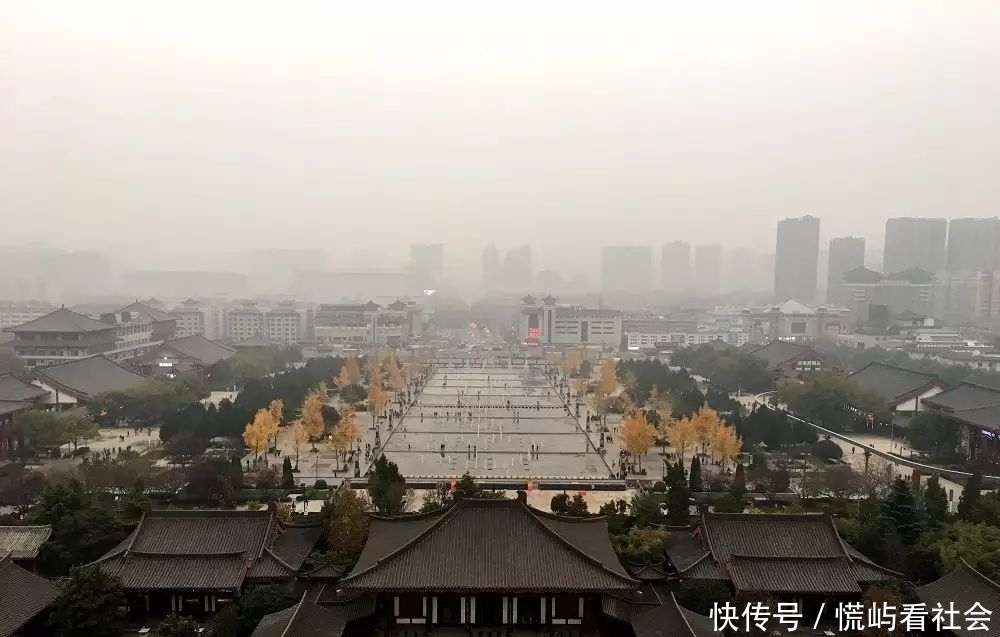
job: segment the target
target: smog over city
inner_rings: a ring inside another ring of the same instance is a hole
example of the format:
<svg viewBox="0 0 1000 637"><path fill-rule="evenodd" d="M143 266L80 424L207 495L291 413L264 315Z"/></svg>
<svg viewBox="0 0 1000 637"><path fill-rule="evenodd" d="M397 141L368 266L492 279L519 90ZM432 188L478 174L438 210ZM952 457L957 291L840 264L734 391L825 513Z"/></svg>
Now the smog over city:
<svg viewBox="0 0 1000 637"><path fill-rule="evenodd" d="M859 637L998 634L989 621L1000 609L1000 119L1000 1L865 0L546 1L0 0L0 637L733 637L750 634Z"/></svg>
<svg viewBox="0 0 1000 637"><path fill-rule="evenodd" d="M1000 201L1000 133L993 108L1000 94L997 5L985 1L943 6L919 3L654 3L513 3L491 9L459 2L296 3L294 7L264 3L4 2L0 45L1 207L5 219L1 245L99 252L118 273L136 269L245 270L254 249L312 249L325 251L324 268L392 269L407 266L409 243L444 243L447 278L469 295L477 291L483 248L531 244L535 268L583 278L598 290L602 245L660 245L673 239L773 255L777 220L809 214L822 218L822 240L844 235L866 237L871 263L880 262L887 217L989 217Z"/></svg>

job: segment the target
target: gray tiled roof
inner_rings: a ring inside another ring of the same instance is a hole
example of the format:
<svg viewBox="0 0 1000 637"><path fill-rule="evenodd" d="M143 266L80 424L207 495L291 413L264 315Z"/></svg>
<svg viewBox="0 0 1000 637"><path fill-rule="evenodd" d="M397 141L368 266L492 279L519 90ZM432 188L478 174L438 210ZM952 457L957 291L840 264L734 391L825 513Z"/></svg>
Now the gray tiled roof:
<svg viewBox="0 0 1000 637"><path fill-rule="evenodd" d="M728 564L728 570L735 589L741 591L805 594L839 594L860 593L861 589L851 568L847 568L843 557L802 558L801 557L771 558L746 557L733 555Z"/></svg>
<svg viewBox="0 0 1000 637"><path fill-rule="evenodd" d="M100 331L105 330L114 330L115 326L107 324L65 308L60 308L43 316L23 324L9 328L5 331L14 332L63 332L67 333Z"/></svg>
<svg viewBox="0 0 1000 637"><path fill-rule="evenodd" d="M37 557L40 548L50 537L52 530L50 526L0 526L0 555L13 554L13 558L17 560L28 560Z"/></svg>
<svg viewBox="0 0 1000 637"><path fill-rule="evenodd" d="M631 625L635 637L718 637L719 633L715 632L710 619L681 607L677 602L672 592L661 586L653 587L645 586L642 590L642 594L640 598L631 597L627 598L613 595L605 595L602 600L604 614Z"/></svg>
<svg viewBox="0 0 1000 637"><path fill-rule="evenodd" d="M928 284L932 282L933 278L933 274L920 268L913 267L905 270L886 275L884 279L895 281L905 281L914 284Z"/></svg>
<svg viewBox="0 0 1000 637"><path fill-rule="evenodd" d="M91 398L98 394L109 391L124 391L142 382L143 377L120 366L102 355L98 355L43 367L35 368L33 372L40 380L57 384L66 390L82 397Z"/></svg>
<svg viewBox="0 0 1000 637"><path fill-rule="evenodd" d="M750 351L750 355L765 361L770 368L774 368L783 363L790 360L807 356L821 360L823 358L808 346L798 344L785 341L775 340L765 345Z"/></svg>
<svg viewBox="0 0 1000 637"><path fill-rule="evenodd" d="M571 532L547 515L541 515L517 501L465 499L444 511L424 516L414 524L404 519L397 537L395 520L375 518L371 527L370 538L355 569L339 583L341 587L350 590L526 590L609 591L635 589L639 582L627 575L611 549L606 523L581 524ZM596 549L600 542L608 544L607 552ZM588 532L595 537L582 539Z"/></svg>
<svg viewBox="0 0 1000 637"><path fill-rule="evenodd" d="M53 601L57 594L57 586L48 580L36 575L14 563L12 555L0 555L0 619L0 637L8 637L13 635L28 622L45 610Z"/></svg>
<svg viewBox="0 0 1000 637"><path fill-rule="evenodd" d="M940 604L947 609L952 601L958 611L964 612L972 607L975 602L996 614L1000 609L1000 586L971 567L963 559L953 570L939 579L926 585L916 588L917 596L931 607ZM1000 635L1000 624L995 623L994 619L984 624L989 628L985 631L968 631L964 628L953 631L956 635L979 635L983 637L995 637ZM957 623L965 625L960 619Z"/></svg>
<svg viewBox="0 0 1000 637"><path fill-rule="evenodd" d="M631 570L634 577L642 581L655 582L666 580L667 575L660 566L652 564L634 565Z"/></svg>
<svg viewBox="0 0 1000 637"><path fill-rule="evenodd" d="M847 283L878 283L883 277L881 273L869 269L861 266L845 272L842 276L842 280Z"/></svg>
<svg viewBox="0 0 1000 637"><path fill-rule="evenodd" d="M33 403L25 401L10 401L0 400L0 415L5 415L15 413L22 410L32 408Z"/></svg>
<svg viewBox="0 0 1000 637"><path fill-rule="evenodd" d="M0 401L31 401L43 397L49 393L43 389L9 373L0 374Z"/></svg>
<svg viewBox="0 0 1000 637"><path fill-rule="evenodd" d="M680 543L681 550L668 544L667 550L673 562L676 551L680 561L689 563L684 568L675 563L683 578L700 579L729 579L738 590L786 593L844 593L860 591L859 582L875 582L895 578L901 575L876 565L843 542L829 516L813 514L738 514L704 513L698 528L690 534L705 547L707 553L692 563L689 558L695 551L693 543Z"/></svg>
<svg viewBox="0 0 1000 637"><path fill-rule="evenodd" d="M120 579L124 590L170 590L174 589L197 590L220 590L233 591L241 588L247 571L247 559L243 553L184 556L130 552L126 555L101 563L102 570Z"/></svg>
<svg viewBox="0 0 1000 637"><path fill-rule="evenodd" d="M318 539L310 527L284 529L270 511L239 511L217 510L205 511L171 510L147 512L131 535L97 562L104 569L121 578L126 589L180 588L228 590L241 587L245 579L287 579L293 575L301 562L294 566L283 561L273 550L276 546L297 562L302 553L308 554L305 544L309 538ZM292 535L285 541L280 540L290 529Z"/></svg>
<svg viewBox="0 0 1000 637"><path fill-rule="evenodd" d="M922 400L922 403L940 412L945 413L960 421L990 430L1000 430L1000 390L971 383L964 382L951 389Z"/></svg>
<svg viewBox="0 0 1000 637"><path fill-rule="evenodd" d="M935 374L915 371L879 362L872 362L849 376L861 388L878 393L882 396L887 404L893 405L921 390L936 385L944 387Z"/></svg>
<svg viewBox="0 0 1000 637"><path fill-rule="evenodd" d="M181 355L200 362L205 365L212 365L233 356L236 352L231 348L212 341L199 333L183 337L168 340L163 343L163 347L174 351Z"/></svg>
<svg viewBox="0 0 1000 637"><path fill-rule="evenodd" d="M355 618L352 605L338 605L320 606L304 598L301 602L287 609L265 616L260 622L252 634L252 637L341 637L349 621ZM373 607L368 615L375 611Z"/></svg>
<svg viewBox="0 0 1000 637"><path fill-rule="evenodd" d="M299 570L319 540L323 532L323 528L319 523L314 525L290 526L284 527L273 541L270 548L274 555L295 570Z"/></svg>

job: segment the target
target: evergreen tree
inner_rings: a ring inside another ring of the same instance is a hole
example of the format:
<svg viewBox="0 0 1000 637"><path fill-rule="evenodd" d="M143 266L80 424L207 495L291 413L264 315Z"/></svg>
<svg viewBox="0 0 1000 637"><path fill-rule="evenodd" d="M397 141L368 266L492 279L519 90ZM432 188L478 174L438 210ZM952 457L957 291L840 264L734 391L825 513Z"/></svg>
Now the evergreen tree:
<svg viewBox="0 0 1000 637"><path fill-rule="evenodd" d="M948 517L948 506L947 497L944 489L940 484L940 480L938 474L933 474L927 482L924 493L924 506L927 516L932 522L939 523L943 523L947 521Z"/></svg>
<svg viewBox="0 0 1000 637"><path fill-rule="evenodd" d="M699 492L703 490L700 465L700 460L698 455L695 454L691 462L689 477L689 487L691 492Z"/></svg>
<svg viewBox="0 0 1000 637"><path fill-rule="evenodd" d="M979 472L975 472L969 478L964 486L963 490L958 503L957 512L959 518L966 521L975 522L979 515L978 506L981 498L982 482L982 477Z"/></svg>
<svg viewBox="0 0 1000 637"><path fill-rule="evenodd" d="M375 510L382 515L389 516L399 515L405 511L408 503L406 482L395 463L387 459L384 455L380 455L375 462L368 478L368 492Z"/></svg>
<svg viewBox="0 0 1000 637"><path fill-rule="evenodd" d="M742 463L738 463L736 468L732 485L730 491L737 498L742 498L746 491L746 479L745 470Z"/></svg>
<svg viewBox="0 0 1000 637"><path fill-rule="evenodd" d="M907 481L901 477L897 476L887 497L881 506L881 518L886 527L898 535L903 544L908 546L915 543L923 529L923 522L920 511L917 507L913 493Z"/></svg>
<svg viewBox="0 0 1000 637"><path fill-rule="evenodd" d="M690 493L683 466L679 462L672 466L667 476L668 488L666 499L667 515L671 525L683 525L687 523L689 515Z"/></svg>
<svg viewBox="0 0 1000 637"><path fill-rule="evenodd" d="M286 489L293 489L295 485L294 475L292 471L292 467L290 457L286 456L283 461L282 467L281 488Z"/></svg>

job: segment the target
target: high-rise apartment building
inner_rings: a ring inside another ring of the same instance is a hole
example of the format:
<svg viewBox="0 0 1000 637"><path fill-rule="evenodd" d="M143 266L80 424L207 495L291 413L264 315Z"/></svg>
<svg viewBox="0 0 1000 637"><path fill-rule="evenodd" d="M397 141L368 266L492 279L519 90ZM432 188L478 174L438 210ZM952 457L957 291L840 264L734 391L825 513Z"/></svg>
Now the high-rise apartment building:
<svg viewBox="0 0 1000 637"><path fill-rule="evenodd" d="M689 289L693 285L691 262L691 247L689 243L681 241L666 242L662 247L660 270L660 283L664 290L676 291Z"/></svg>
<svg viewBox="0 0 1000 637"><path fill-rule="evenodd" d="M790 218L779 222L777 226L776 255L774 279L775 283L775 298L779 301L793 299L806 304L814 302L816 289L818 262L820 219L809 215L798 218Z"/></svg>
<svg viewBox="0 0 1000 637"><path fill-rule="evenodd" d="M949 222L947 245L947 270L953 272L979 272L1000 270L1000 219L994 218L968 218L954 219Z"/></svg>
<svg viewBox="0 0 1000 637"><path fill-rule="evenodd" d="M722 267L722 246L718 244L699 245L695 249L694 261L695 277L695 284L698 291L703 294L713 294L720 291Z"/></svg>
<svg viewBox="0 0 1000 637"><path fill-rule="evenodd" d="M495 290L499 288L501 283L502 271L499 251L495 245L489 245L484 249L482 259L483 281L484 287L490 290Z"/></svg>
<svg viewBox="0 0 1000 637"><path fill-rule="evenodd" d="M436 286L442 281L444 274L444 244L440 243L432 244L410 244L409 270L421 285L429 285Z"/></svg>
<svg viewBox="0 0 1000 637"><path fill-rule="evenodd" d="M826 297L828 304L847 306L851 300L850 294L844 284L843 275L852 270L864 266L865 252L865 238L851 237L839 237L830 240L829 248Z"/></svg>
<svg viewBox="0 0 1000 637"><path fill-rule="evenodd" d="M919 268L931 273L937 273L945 270L946 260L946 247L947 221L942 218L903 218L889 218L886 223L885 244L883 259L883 272L888 275L914 268Z"/></svg>
<svg viewBox="0 0 1000 637"><path fill-rule="evenodd" d="M652 249L646 246L605 246L602 252L601 279L604 291L644 292L652 289L653 260Z"/></svg>
<svg viewBox="0 0 1000 637"><path fill-rule="evenodd" d="M534 275L531 245L521 245L508 250L503 260L503 275L507 289L517 289L530 288L533 283Z"/></svg>

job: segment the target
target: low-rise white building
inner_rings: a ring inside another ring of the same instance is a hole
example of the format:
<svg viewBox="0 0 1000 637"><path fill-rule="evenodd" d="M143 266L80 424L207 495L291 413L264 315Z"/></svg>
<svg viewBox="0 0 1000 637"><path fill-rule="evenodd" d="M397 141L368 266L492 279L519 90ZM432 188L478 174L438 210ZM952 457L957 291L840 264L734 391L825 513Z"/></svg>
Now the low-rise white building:
<svg viewBox="0 0 1000 637"><path fill-rule="evenodd" d="M423 309L421 305L398 300L384 306L371 301L363 304L322 304L317 306L313 322L316 341L346 346L363 347L397 346L420 335L423 330Z"/></svg>
<svg viewBox="0 0 1000 637"><path fill-rule="evenodd" d="M35 302L0 302L0 330L24 324L41 317L53 311L55 308L47 303Z"/></svg>
<svg viewBox="0 0 1000 637"><path fill-rule="evenodd" d="M518 326L518 332L521 342L527 346L546 345L569 345L592 344L603 346L619 346L622 338L622 318L620 310L604 309L591 309L556 305L556 299L550 295L539 301L530 295L523 298L520 308Z"/></svg>

